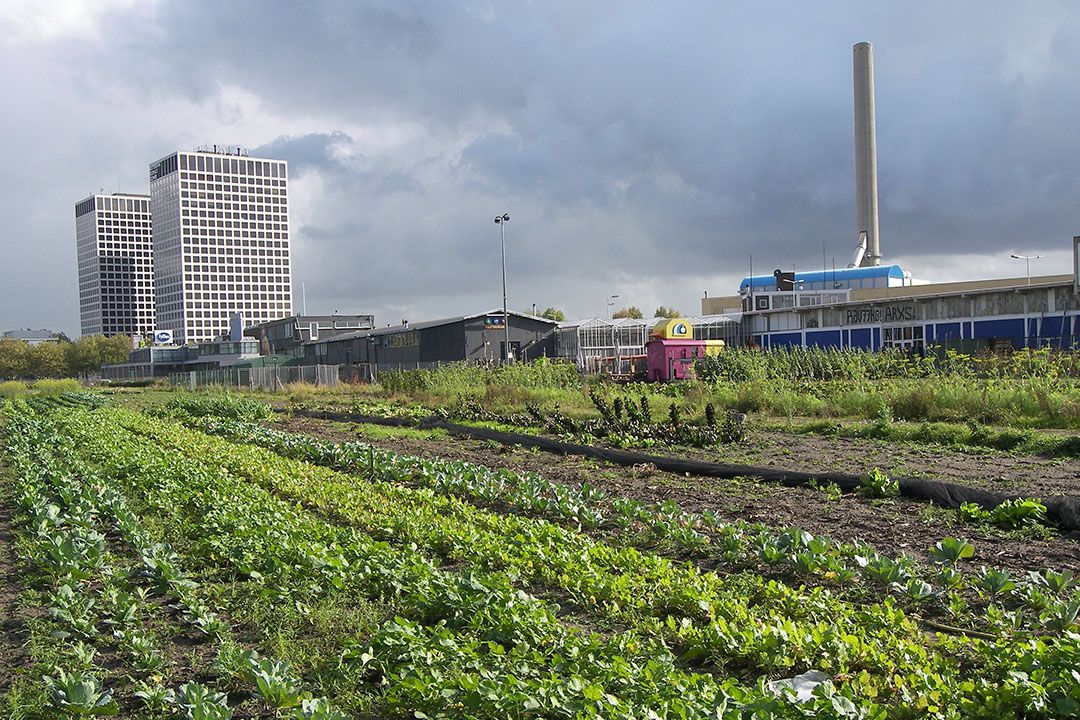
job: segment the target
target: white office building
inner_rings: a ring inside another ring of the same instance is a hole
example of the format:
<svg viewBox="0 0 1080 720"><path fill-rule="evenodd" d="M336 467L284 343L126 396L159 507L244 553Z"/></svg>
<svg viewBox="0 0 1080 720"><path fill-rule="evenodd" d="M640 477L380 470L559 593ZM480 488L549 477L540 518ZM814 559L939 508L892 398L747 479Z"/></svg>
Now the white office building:
<svg viewBox="0 0 1080 720"><path fill-rule="evenodd" d="M229 334L231 317L239 313L245 327L285 317L292 314L287 182L287 162L279 160L252 158L241 151L216 148L212 151L175 152L150 165L150 204L154 222L154 262L158 328L172 330L175 342L207 342Z"/></svg>
<svg viewBox="0 0 1080 720"><path fill-rule="evenodd" d="M150 197L143 195L118 193L111 195L93 195L75 204L81 329L82 335L145 334L153 331L155 322L154 278Z"/></svg>

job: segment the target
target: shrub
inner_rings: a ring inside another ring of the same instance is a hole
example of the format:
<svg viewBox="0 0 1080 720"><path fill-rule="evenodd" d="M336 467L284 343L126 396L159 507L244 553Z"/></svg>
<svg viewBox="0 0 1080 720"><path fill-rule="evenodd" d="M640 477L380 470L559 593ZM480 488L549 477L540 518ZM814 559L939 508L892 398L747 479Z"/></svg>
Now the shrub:
<svg viewBox="0 0 1080 720"><path fill-rule="evenodd" d="M927 443L935 443L943 445L962 445L969 441L971 436L970 428L961 424L936 422L923 422L913 435L913 439Z"/></svg>

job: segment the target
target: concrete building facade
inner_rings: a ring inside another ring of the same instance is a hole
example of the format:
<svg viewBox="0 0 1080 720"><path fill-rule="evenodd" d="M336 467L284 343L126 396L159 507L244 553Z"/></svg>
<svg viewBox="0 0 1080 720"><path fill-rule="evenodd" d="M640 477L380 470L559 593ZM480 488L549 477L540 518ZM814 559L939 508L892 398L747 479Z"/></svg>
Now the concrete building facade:
<svg viewBox="0 0 1080 720"><path fill-rule="evenodd" d="M171 330L177 343L206 342L229 334L231 317L240 313L245 327L285 317L292 314L291 260L288 209L288 170L286 161L250 157L242 152L216 148L212 151L175 152L150 165L150 206L153 219L154 263L158 329Z"/></svg>
<svg viewBox="0 0 1080 720"><path fill-rule="evenodd" d="M111 195L93 195L75 204L75 210L81 335L145 334L153 331L155 324L155 303L152 228L149 196L119 193Z"/></svg>

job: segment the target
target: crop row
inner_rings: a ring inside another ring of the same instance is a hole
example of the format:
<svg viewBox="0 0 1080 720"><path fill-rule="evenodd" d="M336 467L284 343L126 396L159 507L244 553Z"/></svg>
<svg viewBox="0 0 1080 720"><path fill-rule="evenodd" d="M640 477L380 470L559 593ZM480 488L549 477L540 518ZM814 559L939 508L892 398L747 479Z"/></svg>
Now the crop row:
<svg viewBox="0 0 1080 720"><path fill-rule="evenodd" d="M605 637L564 626L552 607L517 590L503 574L444 572L414 548L378 542L358 531L329 523L209 464L134 436L106 419L85 417L67 419L67 428L88 458L143 497L156 512L175 513L177 532L189 532L202 561L227 567L233 575L262 583L285 598L311 600L330 590L389 598L404 617L387 623L371 642L342 648L342 662L366 664L387 680L390 709L495 717L639 716L649 710L664 717L716 717L716 708L801 717L819 707L848 706L826 683L806 709L761 688L741 688L734 683L676 669L674 657L662 646L626 632Z"/></svg>
<svg viewBox="0 0 1080 720"><path fill-rule="evenodd" d="M494 515L452 498L375 481L366 482L128 414L119 415L125 426L185 455L212 457L236 474L401 544L411 542L474 568L508 574L520 585L558 588L582 606L678 646L684 655L750 678L806 668L824 668L835 674L841 691L865 701L872 698L924 713L928 705L941 715L972 704L1031 705L1033 693L1064 702L1078 691L1072 676L1062 670L1063 658L1075 657L1078 637L1068 630L1059 637L1031 637L1022 643L1006 637L989 643L963 638L938 637L930 649L919 631L890 600L863 607L842 602L825 589L795 590L746 572L722 578L631 549L611 547L542 520ZM1014 674L1033 663L1053 670L1038 683Z"/></svg>
<svg viewBox="0 0 1080 720"><path fill-rule="evenodd" d="M394 483L408 482L489 506L507 508L517 514L540 515L584 529L604 528L613 531L607 542L645 547L667 547L737 571L758 568L790 571L798 581L871 596L885 592L930 614L947 613L950 622L1011 627L1024 623L1053 630L1065 629L1076 619L1080 596L1068 596L1073 584L1071 572L1031 571L1025 579L1013 579L1000 570L983 568L975 574L959 570L960 561L971 557L971 545L948 537L930 549L937 562L933 568L918 565L909 556L887 557L860 543L837 543L793 527L778 531L759 524L725 522L715 512L688 513L671 500L651 505L609 493L588 484L574 487L550 481L537 474L494 469L462 461L432 460L394 454L357 442L334 443L252 424L221 420L204 420L195 426L206 432L269 449L284 456ZM982 606L1006 601L1011 609L1026 609L1027 616L1003 614L995 607L990 619L972 614L972 601ZM863 587L853 587L861 578Z"/></svg>
<svg viewBox="0 0 1080 720"><path fill-rule="evenodd" d="M114 714L119 706L92 669L97 643L104 642L126 653L131 669L148 679L137 683L136 695L148 709L170 704L188 717L225 718L232 716L224 695L198 683L187 683L170 690L152 680L168 670L155 635L140 625L156 606L147 601L151 591L176 602L193 629L216 638L223 647L234 646L230 624L199 600L195 583L181 570L178 557L168 546L151 541L135 514L128 509L124 496L83 468L58 461L58 451L71 449L51 425L27 412L7 418L6 456L18 474L15 499L23 520L25 560L38 568L47 590L49 616L61 627L52 634L68 643L60 652L68 667L59 664L46 679L54 708L62 714ZM264 700L278 709L296 708L290 717L312 720L340 720L344 717L324 699L302 694L286 664L263 658L250 650L239 657L243 678L255 685ZM140 561L140 570L133 573L115 565L102 530L116 531ZM103 636L100 627L111 628L111 637ZM136 579L146 580L151 588L135 584Z"/></svg>

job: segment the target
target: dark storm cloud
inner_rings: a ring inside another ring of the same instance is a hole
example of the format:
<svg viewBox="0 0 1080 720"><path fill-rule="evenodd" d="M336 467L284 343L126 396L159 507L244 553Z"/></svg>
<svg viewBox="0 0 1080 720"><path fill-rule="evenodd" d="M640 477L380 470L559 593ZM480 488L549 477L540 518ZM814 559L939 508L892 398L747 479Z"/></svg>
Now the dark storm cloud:
<svg viewBox="0 0 1080 720"><path fill-rule="evenodd" d="M851 44L866 39L875 43L882 242L886 256L904 256L919 277L918 257L955 254L954 272L964 273L969 258L1062 250L1079 227L1080 147L1075 141L1075 118L1080 107L1080 12L1070 3L952 5L917 3L901 6L797 3L664 5L637 3L249 2L180 2L103 9L95 32L0 43L0 61L23 70L0 81L11 104L9 138L1 139L0 204L12 222L4 247L9 269L0 268L0 325L75 324L72 202L100 186L140 189L148 162L178 147L215 142L238 143L290 161L296 280L306 283L309 306L428 317L474 310L498 302L499 238L491 216L509 210L508 247L512 306L562 305L572 314L601 314L600 298L616 292L642 306L673 303L692 311L706 281L712 295L727 294L754 255L755 269L846 261L854 242ZM48 285L40 303L26 304L23 297ZM33 287L14 266L39 270Z"/></svg>

